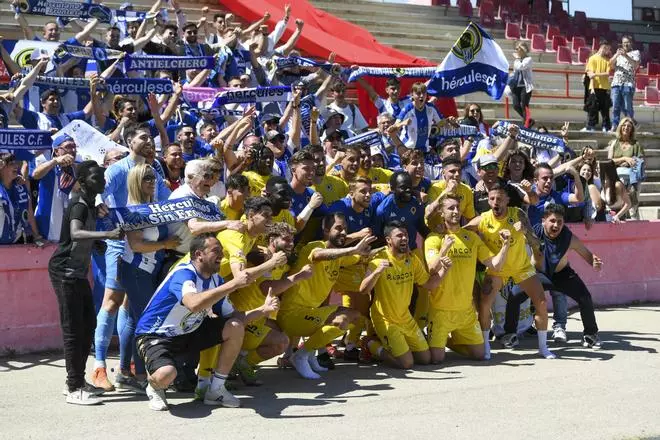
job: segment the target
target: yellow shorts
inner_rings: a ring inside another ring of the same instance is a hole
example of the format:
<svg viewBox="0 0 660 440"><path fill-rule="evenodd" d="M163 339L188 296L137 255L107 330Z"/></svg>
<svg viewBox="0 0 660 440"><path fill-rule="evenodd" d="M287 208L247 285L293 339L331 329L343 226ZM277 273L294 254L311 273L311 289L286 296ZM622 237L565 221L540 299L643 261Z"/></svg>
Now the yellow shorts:
<svg viewBox="0 0 660 440"><path fill-rule="evenodd" d="M445 348L450 334L451 334L452 342L457 345L476 345L483 344L483 337L477 317L476 311L472 308L459 311L449 310L440 310L431 308L429 311L429 320L427 328L428 336L428 343L431 348Z"/></svg>
<svg viewBox="0 0 660 440"><path fill-rule="evenodd" d="M536 270L531 265L521 271L513 273L498 273L487 270L486 275L493 277L497 277L502 279L504 284L507 282L509 278L513 279L514 284L519 284L524 281L536 275Z"/></svg>
<svg viewBox="0 0 660 440"><path fill-rule="evenodd" d="M401 356L409 351L418 352L425 351L429 349L423 333L419 328L413 317L411 315L407 322L402 324L389 322L381 315L371 310L371 318L376 332L385 349L387 350L395 357Z"/></svg>
<svg viewBox="0 0 660 440"><path fill-rule="evenodd" d="M339 306L335 305L328 305L315 308L300 308L288 310L280 310L277 317L277 323L283 331L290 337L299 337L310 336L323 326L324 326L329 316L336 312Z"/></svg>
<svg viewBox="0 0 660 440"><path fill-rule="evenodd" d="M340 268L338 278L332 290L343 293L350 292L359 292L361 283L365 276L366 272L366 265L362 264L356 264Z"/></svg>
<svg viewBox="0 0 660 440"><path fill-rule="evenodd" d="M248 351L258 348L271 330L271 329L266 323L266 318L264 317L245 325L245 333L243 343L241 349Z"/></svg>

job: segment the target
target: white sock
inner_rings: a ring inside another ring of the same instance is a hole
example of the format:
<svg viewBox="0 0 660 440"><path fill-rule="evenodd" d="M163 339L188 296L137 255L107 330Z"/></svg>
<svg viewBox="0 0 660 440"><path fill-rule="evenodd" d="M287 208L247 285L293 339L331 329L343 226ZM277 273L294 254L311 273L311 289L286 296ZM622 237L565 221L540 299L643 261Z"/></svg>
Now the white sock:
<svg viewBox="0 0 660 440"><path fill-rule="evenodd" d="M547 348L547 330L537 330L539 353L541 356L547 359L554 359L557 357Z"/></svg>
<svg viewBox="0 0 660 440"><path fill-rule="evenodd" d="M227 376L219 373L214 372L211 379L210 388L209 390L213 392L218 392L224 385L227 378Z"/></svg>
<svg viewBox="0 0 660 440"><path fill-rule="evenodd" d="M484 359L488 360L491 358L490 345L489 339L490 337L490 330L484 330L486 331L482 331L484 342Z"/></svg>
<svg viewBox="0 0 660 440"><path fill-rule="evenodd" d="M350 351L356 348L356 344L352 343L348 343L345 348L345 351Z"/></svg>
<svg viewBox="0 0 660 440"><path fill-rule="evenodd" d="M94 365L94 369L101 368L107 368L106 365L106 361L104 360L95 360Z"/></svg>

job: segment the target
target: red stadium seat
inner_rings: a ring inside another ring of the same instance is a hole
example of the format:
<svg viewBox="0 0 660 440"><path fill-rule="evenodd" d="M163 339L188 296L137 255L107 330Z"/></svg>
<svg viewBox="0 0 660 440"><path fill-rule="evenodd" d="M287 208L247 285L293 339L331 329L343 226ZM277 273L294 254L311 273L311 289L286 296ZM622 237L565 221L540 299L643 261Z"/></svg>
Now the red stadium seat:
<svg viewBox="0 0 660 440"><path fill-rule="evenodd" d="M660 75L660 63L650 62L648 62L647 67L647 74L652 76L655 75Z"/></svg>
<svg viewBox="0 0 660 440"><path fill-rule="evenodd" d="M533 34L531 40L531 52L539 53L546 52L546 44L545 37L541 34Z"/></svg>
<svg viewBox="0 0 660 440"><path fill-rule="evenodd" d="M495 18L493 14L488 12L480 12L480 25L484 27L492 28L496 26L496 23Z"/></svg>
<svg viewBox="0 0 660 440"><path fill-rule="evenodd" d="M548 26L546 33L546 42L552 42L554 36L556 35L560 35L561 33L560 29L558 27L554 26Z"/></svg>
<svg viewBox="0 0 660 440"><path fill-rule="evenodd" d="M473 8L471 3L470 0L459 0L458 4L459 10L459 15L465 17L472 17L473 15Z"/></svg>
<svg viewBox="0 0 660 440"><path fill-rule="evenodd" d="M556 63L561 64L572 64L572 53L569 47L565 46L558 46L557 54Z"/></svg>
<svg viewBox="0 0 660 440"><path fill-rule="evenodd" d="M645 95L644 99L645 101L645 105L660 105L660 91L655 87L646 87L645 90Z"/></svg>
<svg viewBox="0 0 660 440"><path fill-rule="evenodd" d="M555 35L553 38L551 49L550 51L553 52L557 52L559 47L568 47L568 44L565 37L561 35Z"/></svg>
<svg viewBox="0 0 660 440"><path fill-rule="evenodd" d="M494 17L495 15L495 8L493 2L490 0L483 0L480 5L479 8L479 15L488 14Z"/></svg>
<svg viewBox="0 0 660 440"><path fill-rule="evenodd" d="M511 40L520 40L521 36L520 29L520 27L518 23L508 22L506 23L505 34L505 38Z"/></svg>
<svg viewBox="0 0 660 440"><path fill-rule="evenodd" d="M537 24L528 23L526 26L526 30L525 37L527 40L531 40L533 35L536 34L540 34L541 32L540 26Z"/></svg>
<svg viewBox="0 0 660 440"><path fill-rule="evenodd" d="M572 38L571 49L573 53L578 53L579 49L586 46L586 42L584 38L575 36Z"/></svg>
<svg viewBox="0 0 660 440"><path fill-rule="evenodd" d="M635 80L636 78L635 86L637 91L644 91L646 87L656 87L657 89L658 83L658 78L652 78L647 75L637 74Z"/></svg>
<svg viewBox="0 0 660 440"><path fill-rule="evenodd" d="M578 60L575 64L581 65L586 64L592 52L590 48L588 47L581 47L578 51Z"/></svg>

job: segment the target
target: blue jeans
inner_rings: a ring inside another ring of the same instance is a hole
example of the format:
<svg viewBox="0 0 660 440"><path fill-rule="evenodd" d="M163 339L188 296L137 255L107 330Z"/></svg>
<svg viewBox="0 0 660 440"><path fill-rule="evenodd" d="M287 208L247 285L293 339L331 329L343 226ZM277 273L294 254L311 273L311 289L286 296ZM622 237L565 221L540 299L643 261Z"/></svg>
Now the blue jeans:
<svg viewBox="0 0 660 440"><path fill-rule="evenodd" d="M630 86L613 86L611 89L611 97L613 104L612 127L616 128L618 126L620 119L620 114L623 110L624 116L634 118L633 98L635 92L635 88Z"/></svg>
<svg viewBox="0 0 660 440"><path fill-rule="evenodd" d="M128 328L123 330L129 332L134 336L135 328L150 299L154 293L157 286L156 276L158 272L158 268L152 273L147 272L122 260L120 263L119 271L121 283L125 289L129 300L131 319L127 323ZM135 369L137 374L145 374L145 368L144 363L141 357L137 355L136 351L132 352L135 363ZM126 352L126 359L130 359L130 355ZM131 344L134 351L135 350L134 344Z"/></svg>
<svg viewBox="0 0 660 440"><path fill-rule="evenodd" d="M553 318L554 322L552 326L553 329L559 328L566 329L568 313L567 300L566 295L561 292L550 290L551 295L553 304Z"/></svg>

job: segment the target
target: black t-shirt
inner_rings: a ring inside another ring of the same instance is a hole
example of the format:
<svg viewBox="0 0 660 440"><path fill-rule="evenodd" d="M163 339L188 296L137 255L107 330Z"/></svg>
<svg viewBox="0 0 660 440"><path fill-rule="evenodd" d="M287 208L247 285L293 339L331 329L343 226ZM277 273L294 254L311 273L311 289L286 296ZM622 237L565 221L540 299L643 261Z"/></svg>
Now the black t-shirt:
<svg viewBox="0 0 660 440"><path fill-rule="evenodd" d="M474 204L477 215L484 213L491 209L488 203L488 191L478 191L474 190ZM507 182L506 188L507 194L509 198L509 202L508 206L522 208L524 203L523 196L517 187Z"/></svg>
<svg viewBox="0 0 660 440"><path fill-rule="evenodd" d="M87 201L77 192L73 197L63 216L59 245L49 262L49 271L65 278L86 279L90 262L92 251L94 244L94 240L71 241L71 235L70 224L73 219L81 221L85 230L95 231L96 227L96 215L93 201Z"/></svg>

